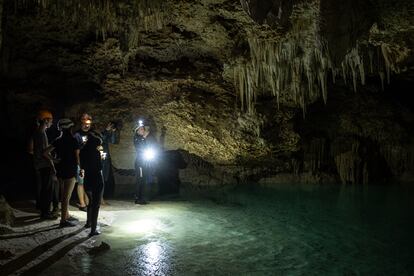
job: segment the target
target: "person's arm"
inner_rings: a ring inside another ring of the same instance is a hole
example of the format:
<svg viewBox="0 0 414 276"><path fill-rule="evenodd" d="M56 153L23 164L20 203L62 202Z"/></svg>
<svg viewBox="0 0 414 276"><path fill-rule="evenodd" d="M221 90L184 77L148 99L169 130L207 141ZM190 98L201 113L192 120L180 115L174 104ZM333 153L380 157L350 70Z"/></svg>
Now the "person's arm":
<svg viewBox="0 0 414 276"><path fill-rule="evenodd" d="M106 128L102 133L103 139L104 142L110 144L108 143L115 144L116 142L116 129L115 129L113 124L111 123L109 123Z"/></svg>
<svg viewBox="0 0 414 276"><path fill-rule="evenodd" d="M44 149L43 154L43 156L50 162L50 166L51 168L55 175L56 173L56 171L53 160L55 160L54 159L51 154L51 152L56 148L52 145L54 144L52 144L50 145Z"/></svg>

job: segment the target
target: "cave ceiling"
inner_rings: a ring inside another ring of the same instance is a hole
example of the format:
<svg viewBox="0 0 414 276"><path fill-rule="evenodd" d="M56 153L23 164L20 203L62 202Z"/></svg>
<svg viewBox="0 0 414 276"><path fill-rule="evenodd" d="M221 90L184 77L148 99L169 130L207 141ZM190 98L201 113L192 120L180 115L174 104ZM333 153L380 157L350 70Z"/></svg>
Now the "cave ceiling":
<svg viewBox="0 0 414 276"><path fill-rule="evenodd" d="M0 0L0 16L1 68L3 79L14 84L8 95L11 107L29 112L46 104L52 105L59 116L75 117L87 110L95 115L98 127L115 118L123 120L125 129L131 130L137 118L142 116L151 121L157 134L165 133L165 148L182 148L209 160L225 164L253 157L274 156L281 153L298 151L300 138L292 122L298 112L305 117L307 106L318 101L329 102L333 83L339 83L355 91L363 90L364 85L386 88L394 79L413 79L414 1L396 0L363 1L303 0L192 0L139 1L79 0L62 1L54 0ZM132 151L131 144L121 143L117 150L122 157ZM127 167L130 161L121 158L116 165ZM272 134L264 133L263 128L272 129Z"/></svg>

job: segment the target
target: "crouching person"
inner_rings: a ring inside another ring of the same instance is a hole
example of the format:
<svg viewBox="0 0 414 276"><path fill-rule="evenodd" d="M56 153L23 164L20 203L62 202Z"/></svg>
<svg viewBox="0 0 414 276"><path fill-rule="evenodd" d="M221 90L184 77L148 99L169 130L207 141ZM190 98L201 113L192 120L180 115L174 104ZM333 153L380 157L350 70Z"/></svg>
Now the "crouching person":
<svg viewBox="0 0 414 276"><path fill-rule="evenodd" d="M80 151L80 159L81 167L84 173L84 187L90 202L87 207L87 221L85 227L91 229L89 236L100 235L97 225L99 210L104 189L104 185L102 173L102 164L101 160L102 156L102 139L101 135L93 131L89 131L87 134L88 136L85 144Z"/></svg>
<svg viewBox="0 0 414 276"><path fill-rule="evenodd" d="M44 153L46 158L52 159L51 153L53 150L56 154L57 161L55 166L56 168L56 174L59 180L60 186L62 193L62 203L60 227L72 227L78 225L74 222L78 220L70 216L68 210L70 198L75 185L76 177L78 173L78 167L80 163L79 154L79 146L77 141L74 137L72 131L74 124L70 119L61 119L58 123L58 128L62 133L62 135L54 141L51 145L46 148Z"/></svg>

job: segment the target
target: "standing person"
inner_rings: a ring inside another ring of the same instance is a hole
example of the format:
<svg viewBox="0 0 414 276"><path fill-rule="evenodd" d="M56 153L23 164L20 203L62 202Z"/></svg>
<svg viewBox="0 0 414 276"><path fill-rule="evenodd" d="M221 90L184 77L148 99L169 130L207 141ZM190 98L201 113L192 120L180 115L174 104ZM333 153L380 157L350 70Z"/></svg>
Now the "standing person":
<svg viewBox="0 0 414 276"><path fill-rule="evenodd" d="M87 207L87 221L85 227L91 229L89 236L99 235L100 233L97 228L97 223L100 205L103 193L104 186L102 172L102 161L101 163L102 155L102 136L94 131L88 131L87 136L87 140L80 151L80 157L81 167L84 171L84 187L89 199L89 203Z"/></svg>
<svg viewBox="0 0 414 276"><path fill-rule="evenodd" d="M81 115L81 129L80 129L76 132L74 136L78 143L80 149L87 144L89 131L91 131L92 118L89 114L85 113ZM79 210L86 211L87 211L88 200L89 201L84 189L83 182L78 180L77 185L77 193L79 201Z"/></svg>
<svg viewBox="0 0 414 276"><path fill-rule="evenodd" d="M51 207L53 189L52 184L51 177L55 177L56 173L52 160L45 158L43 154L45 149L48 147L48 139L45 131L52 125L53 120L53 116L51 112L47 110L42 110L38 114L37 121L38 126L34 133L30 143L31 150L33 153L34 166L36 170L37 179L39 207L40 209L42 219L54 219L58 218L50 212L50 205Z"/></svg>
<svg viewBox="0 0 414 276"><path fill-rule="evenodd" d="M114 122L110 122L102 133L103 141L102 145L105 158L105 159L102 160L102 167L103 165L102 171L104 180L104 184L105 196L109 194L111 192L110 185L113 185L113 181L114 180L110 179L111 173L111 156L109 150L109 143L114 144L117 142L116 139L116 132L117 130L116 125ZM106 205L103 199L102 200L102 205Z"/></svg>
<svg viewBox="0 0 414 276"><path fill-rule="evenodd" d="M61 187L62 195L62 199L61 216L60 227L72 227L77 225L73 222L77 219L70 216L68 210L70 198L75 185L77 173L80 164L79 153L79 146L77 141L73 136L72 131L74 124L70 119L61 119L58 123L58 128L63 134L53 142L50 146L45 149L44 154L47 159L52 159L50 152L55 151L58 161L56 165L57 176Z"/></svg>
<svg viewBox="0 0 414 276"><path fill-rule="evenodd" d="M154 159L156 154L156 145L154 137L150 135L150 131L149 126L144 126L143 120L140 120L135 130L133 140L136 152L135 165L136 181L135 204L147 204L148 192L148 186L152 172Z"/></svg>

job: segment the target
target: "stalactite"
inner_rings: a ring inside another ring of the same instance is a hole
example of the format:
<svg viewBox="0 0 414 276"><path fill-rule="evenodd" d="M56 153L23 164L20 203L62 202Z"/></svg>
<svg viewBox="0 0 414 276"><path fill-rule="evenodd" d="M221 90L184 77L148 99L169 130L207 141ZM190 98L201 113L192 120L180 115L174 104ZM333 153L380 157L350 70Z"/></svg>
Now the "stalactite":
<svg viewBox="0 0 414 276"><path fill-rule="evenodd" d="M320 95L326 102L327 98L327 77L331 64L326 53L326 48L311 50L305 49L301 40L291 40L284 42L279 42L259 38L252 34L249 34L248 42L250 47L250 61L245 63L241 63L234 67L234 83L242 101L242 108L246 108L251 113L254 103L245 102L256 99L258 91L268 91L271 95L276 97L277 103L279 104L281 93L289 90L294 102L303 108L307 105L306 99L318 97Z"/></svg>
<svg viewBox="0 0 414 276"><path fill-rule="evenodd" d="M338 69L333 66L326 41L320 35L319 8L318 1L311 1L307 3L297 4L294 8L290 19L292 26L291 31L282 39L277 34L261 31L246 34L250 50L250 60L239 63L234 68L234 84L243 103L241 107L251 113L255 103L247 102L256 99L258 93L268 93L276 98L278 107L281 100L281 95L290 99L298 106L302 107L304 114L308 103L321 96L326 104L328 96L328 72L331 72L333 83L337 74L341 74L345 84L350 83L356 92L359 84L365 85L367 72L379 74L382 88L386 77L389 84L391 73L399 73L398 63L409 55L401 49L393 49L387 44L375 44L369 41L358 41L356 47L348 51ZM248 1L242 0L243 8L248 12L249 8ZM241 80L247 81L246 85L240 85ZM369 64L364 61L369 59ZM375 58L375 48L377 53ZM373 61L377 58L378 62ZM245 69L241 70L244 65Z"/></svg>
<svg viewBox="0 0 414 276"><path fill-rule="evenodd" d="M138 41L138 30L148 31L161 29L164 25L164 0L140 0L126 1L104 0L68 0L64 1L56 0L15 0L16 9L33 9L40 15L44 12L50 13L60 18L64 22L69 22L89 28L95 29L96 34L104 40L112 33L121 32L127 32L127 35L133 36L129 41L128 45L136 46ZM129 26L125 28L125 24Z"/></svg>

